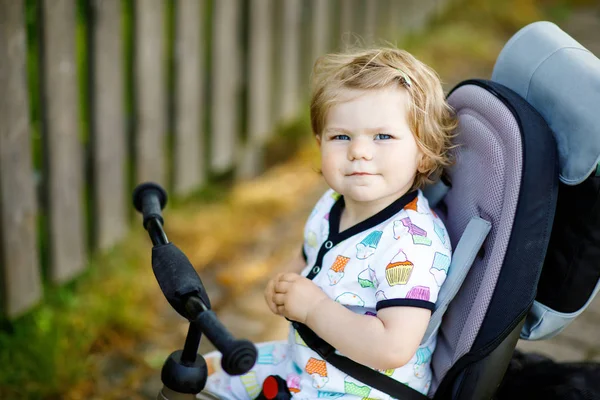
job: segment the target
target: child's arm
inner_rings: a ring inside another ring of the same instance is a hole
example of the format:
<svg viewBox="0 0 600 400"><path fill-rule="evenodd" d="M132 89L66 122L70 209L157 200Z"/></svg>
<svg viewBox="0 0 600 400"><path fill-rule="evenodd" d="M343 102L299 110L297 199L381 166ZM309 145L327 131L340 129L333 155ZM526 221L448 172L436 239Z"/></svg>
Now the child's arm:
<svg viewBox="0 0 600 400"><path fill-rule="evenodd" d="M394 369L407 364L415 353L424 335L430 319L431 311L424 308L396 306L379 310L376 317L354 313L342 305L330 299L326 298L307 315L306 325L327 342L336 348L339 352L355 361L377 369Z"/></svg>
<svg viewBox="0 0 600 400"><path fill-rule="evenodd" d="M377 317L357 314L327 297L323 291L310 280L295 274L283 274L275 285L275 293L273 301L278 314L307 325L318 335L333 346L341 353L357 362L378 369L391 369L406 365L415 353L426 330L431 314L430 310L413 307L392 307L379 310Z"/></svg>

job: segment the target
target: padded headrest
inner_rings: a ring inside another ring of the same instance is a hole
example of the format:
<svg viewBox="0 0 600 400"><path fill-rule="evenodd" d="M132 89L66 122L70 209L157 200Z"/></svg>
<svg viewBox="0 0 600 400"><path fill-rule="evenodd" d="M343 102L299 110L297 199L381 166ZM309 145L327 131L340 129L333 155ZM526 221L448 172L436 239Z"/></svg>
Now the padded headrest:
<svg viewBox="0 0 600 400"><path fill-rule="evenodd" d="M508 87L526 99L544 118L554 133L558 148L560 172L560 180L567 185L575 185L581 183L595 170L600 158L600 125L598 119L600 112L600 60L553 23L543 21L530 24L519 31L506 43L498 58L493 71L492 80Z"/></svg>

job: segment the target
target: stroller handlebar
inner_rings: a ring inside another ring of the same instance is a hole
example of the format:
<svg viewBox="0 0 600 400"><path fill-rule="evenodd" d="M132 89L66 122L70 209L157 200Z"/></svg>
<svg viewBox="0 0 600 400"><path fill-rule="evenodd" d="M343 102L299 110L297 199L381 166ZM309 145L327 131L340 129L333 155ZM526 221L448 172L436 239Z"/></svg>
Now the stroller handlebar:
<svg viewBox="0 0 600 400"><path fill-rule="evenodd" d="M200 278L185 254L175 246L169 242L163 229L164 221L161 212L167 201L167 195L164 189L155 183L145 183L136 187L133 193L133 203L137 210L143 214L143 225L148 232L154 246L152 250L152 265L155 276L163 293L168 301L175 310L191 322L183 351L174 352L164 364L161 377L166 387L177 393L189 393L202 390L206 381L207 369L204 359L197 354L202 332L222 355L221 364L224 371L231 375L240 375L249 371L257 360L257 350L252 342L243 339L237 340L218 319L216 315L211 309L210 302Z"/></svg>

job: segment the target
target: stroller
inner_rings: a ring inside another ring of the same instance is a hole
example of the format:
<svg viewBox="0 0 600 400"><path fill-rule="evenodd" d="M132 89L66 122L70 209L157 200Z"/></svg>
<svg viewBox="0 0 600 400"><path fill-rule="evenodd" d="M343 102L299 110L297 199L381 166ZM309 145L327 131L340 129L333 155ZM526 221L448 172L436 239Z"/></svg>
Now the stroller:
<svg viewBox="0 0 600 400"><path fill-rule="evenodd" d="M491 399L498 393L511 393L511 381L502 382L508 367L515 365L514 350L518 339L539 340L556 335L587 307L600 288L600 130L594 118L600 110L600 60L551 22L537 22L522 29L509 40L497 60L491 80L470 80L460 83L447 97L459 116L455 155L456 164L448 170L447 178L423 191L431 205L446 224L454 252L446 281L441 290L424 341L431 335L438 334L437 346L431 361L434 376L428 396L435 399ZM204 299L205 293L192 282L185 290L161 286L170 303L184 316L184 304L179 300L183 293L196 290ZM425 395L416 392L394 396L400 399L427 399ZM598 378L589 381L599 385L600 369L591 366L586 371ZM361 369L343 371L363 382ZM237 348L251 358L247 343L236 343ZM262 398L283 398L270 388L271 395ZM143 202L138 191L137 209L141 211ZM167 388L172 380L166 379L163 369L163 381ZM219 340L218 335L207 334L210 340ZM598 398L599 392L581 398ZM153 242L161 244L155 231ZM228 362L237 357L230 356L223 359ZM237 368L236 374L250 368ZM144 211L144 226L149 221ZM511 400L521 398L513 394Z"/></svg>

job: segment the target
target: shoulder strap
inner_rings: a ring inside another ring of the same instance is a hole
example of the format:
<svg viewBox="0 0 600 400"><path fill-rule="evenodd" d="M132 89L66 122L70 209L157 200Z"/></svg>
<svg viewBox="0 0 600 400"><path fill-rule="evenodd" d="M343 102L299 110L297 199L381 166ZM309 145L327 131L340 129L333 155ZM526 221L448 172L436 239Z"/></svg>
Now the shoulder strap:
<svg viewBox="0 0 600 400"><path fill-rule="evenodd" d="M453 252L451 263L448 269L447 277L441 288L435 305L435 309L430 319L427 329L421 342L423 344L430 340L431 336L436 334L445 313L450 303L456 295L461 287L475 259L491 229L491 223L481 218L474 216L470 220L462 234Z"/></svg>
<svg viewBox="0 0 600 400"><path fill-rule="evenodd" d="M292 324L306 344L310 348L322 357L326 361L335 367L356 379L397 399L408 400L428 400L428 397L404 384L372 369L336 353L334 348L317 335L309 328L305 325L297 322L292 322Z"/></svg>

